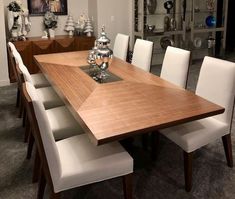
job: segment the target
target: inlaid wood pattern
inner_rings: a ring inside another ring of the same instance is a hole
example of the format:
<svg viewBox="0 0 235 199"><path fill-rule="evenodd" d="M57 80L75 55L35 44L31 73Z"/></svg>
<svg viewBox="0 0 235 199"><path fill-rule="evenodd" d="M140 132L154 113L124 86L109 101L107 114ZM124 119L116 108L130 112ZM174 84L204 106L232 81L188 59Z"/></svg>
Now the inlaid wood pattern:
<svg viewBox="0 0 235 199"><path fill-rule="evenodd" d="M103 84L97 83L80 69L80 66L86 65L87 51L82 52L77 52L34 56L36 61L44 74L45 74L60 96L62 97L69 108L90 136L93 142L97 145L135 135L140 133L144 133L178 124L203 118L224 112L223 108L204 99L194 94L168 82L150 73L144 71L134 66L119 59L114 58L109 70L124 80Z"/></svg>
<svg viewBox="0 0 235 199"><path fill-rule="evenodd" d="M56 51L54 52L66 52L73 51L75 43L74 45L74 40L76 40L72 37L73 38L63 38L55 40L55 47Z"/></svg>

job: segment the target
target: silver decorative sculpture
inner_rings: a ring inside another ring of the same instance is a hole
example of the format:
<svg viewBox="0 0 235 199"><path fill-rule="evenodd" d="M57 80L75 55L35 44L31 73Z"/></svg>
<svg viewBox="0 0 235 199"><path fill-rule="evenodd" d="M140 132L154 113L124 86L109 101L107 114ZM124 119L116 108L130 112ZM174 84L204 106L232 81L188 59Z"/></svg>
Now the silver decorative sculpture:
<svg viewBox="0 0 235 199"><path fill-rule="evenodd" d="M148 10L150 14L154 14L156 10L157 6L157 0L148 0L147 3Z"/></svg>
<svg viewBox="0 0 235 199"><path fill-rule="evenodd" d="M93 67L96 67L96 61L95 63L96 58L97 44L96 40L94 46L92 49L91 51L90 49L87 59L87 63Z"/></svg>
<svg viewBox="0 0 235 199"><path fill-rule="evenodd" d="M106 72L111 62L112 62L113 52L109 47L110 43L110 39L106 36L104 25L102 28L102 31L100 36L96 41L95 46L89 53L87 60L87 62L91 65L95 67L97 66L100 70L98 74L94 77L92 77L96 80L103 80L107 78L108 76Z"/></svg>

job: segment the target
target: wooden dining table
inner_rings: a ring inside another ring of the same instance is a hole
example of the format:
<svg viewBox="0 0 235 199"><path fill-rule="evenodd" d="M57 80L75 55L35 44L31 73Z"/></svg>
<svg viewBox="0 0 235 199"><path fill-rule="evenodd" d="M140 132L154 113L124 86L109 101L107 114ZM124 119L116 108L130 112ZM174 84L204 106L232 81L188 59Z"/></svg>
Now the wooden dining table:
<svg viewBox="0 0 235 199"><path fill-rule="evenodd" d="M73 52L49 54L35 56L35 62L50 82L58 94L63 100L66 105L95 145L99 145L110 142L119 140L140 134L150 132L179 124L196 120L223 113L224 108L194 94L194 93L179 87L157 76L119 59L114 57L108 69L110 73L115 75L119 79L113 82L103 83L97 82L82 69L88 65L86 59L88 55L88 51Z"/></svg>

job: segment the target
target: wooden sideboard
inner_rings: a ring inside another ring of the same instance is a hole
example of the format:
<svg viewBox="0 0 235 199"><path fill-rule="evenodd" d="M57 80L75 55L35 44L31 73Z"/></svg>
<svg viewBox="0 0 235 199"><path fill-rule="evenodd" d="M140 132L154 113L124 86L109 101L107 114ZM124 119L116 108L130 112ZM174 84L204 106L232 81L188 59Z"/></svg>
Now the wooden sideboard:
<svg viewBox="0 0 235 199"><path fill-rule="evenodd" d="M94 45L95 37L77 36L73 37L65 36L56 36L55 38L51 39L43 39L39 37L33 37L29 38L25 41L19 41L13 42L17 49L21 55L24 63L28 69L30 73L37 73L39 70L35 63L34 62L33 56L35 55L52 53L56 53L74 51L78 51L87 50L91 49ZM15 78L11 64L8 61L9 74L10 82L15 82Z"/></svg>

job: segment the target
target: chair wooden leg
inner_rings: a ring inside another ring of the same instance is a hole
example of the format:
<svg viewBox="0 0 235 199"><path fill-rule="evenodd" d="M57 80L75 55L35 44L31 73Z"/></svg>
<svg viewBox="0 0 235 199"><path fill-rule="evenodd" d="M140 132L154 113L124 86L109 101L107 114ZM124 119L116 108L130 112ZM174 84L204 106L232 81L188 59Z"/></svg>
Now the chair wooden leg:
<svg viewBox="0 0 235 199"><path fill-rule="evenodd" d="M159 132L152 132L151 135L151 156L153 161L156 161L158 156L159 150L160 137Z"/></svg>
<svg viewBox="0 0 235 199"><path fill-rule="evenodd" d="M61 197L61 193L56 193L52 192L50 196L50 199L60 199Z"/></svg>
<svg viewBox="0 0 235 199"><path fill-rule="evenodd" d="M123 176L123 182L124 198L127 199L132 199L132 174L128 174L128 175Z"/></svg>
<svg viewBox="0 0 235 199"><path fill-rule="evenodd" d="M144 150L147 150L148 148L148 134L146 133L144 134L142 134L142 146Z"/></svg>
<svg viewBox="0 0 235 199"><path fill-rule="evenodd" d="M22 118L23 110L23 101L22 96L20 96L19 101L19 110L18 117L21 118Z"/></svg>
<svg viewBox="0 0 235 199"><path fill-rule="evenodd" d="M39 182L38 187L37 199L43 199L44 191L45 191L46 181L45 177L42 171Z"/></svg>
<svg viewBox="0 0 235 199"><path fill-rule="evenodd" d="M192 165L193 153L194 152L188 153L184 151L184 167L185 183L185 190L188 192L190 192L192 187Z"/></svg>
<svg viewBox="0 0 235 199"><path fill-rule="evenodd" d="M25 127L27 118L25 106L23 108L23 114L22 112L23 115L22 126Z"/></svg>
<svg viewBox="0 0 235 199"><path fill-rule="evenodd" d="M41 163L38 151L36 148L35 160L34 163L33 172L33 176L32 181L33 183L38 182L38 179L40 175L41 169Z"/></svg>
<svg viewBox="0 0 235 199"><path fill-rule="evenodd" d="M30 133L31 130L29 121L27 115L25 117L25 129L24 142L26 143L28 141Z"/></svg>
<svg viewBox="0 0 235 199"><path fill-rule="evenodd" d="M227 161L227 165L232 168L233 166L233 162L232 149L231 138L231 134L228 134L224 136L223 135L222 139L225 153Z"/></svg>
<svg viewBox="0 0 235 199"><path fill-rule="evenodd" d="M17 90L17 94L16 103L16 107L19 107L20 97L20 90L18 86Z"/></svg>
<svg viewBox="0 0 235 199"><path fill-rule="evenodd" d="M30 130L29 133L29 137L28 141L29 139L28 144L27 155L27 159L30 159L31 157L33 146L35 140L34 139L32 132L32 130Z"/></svg>

